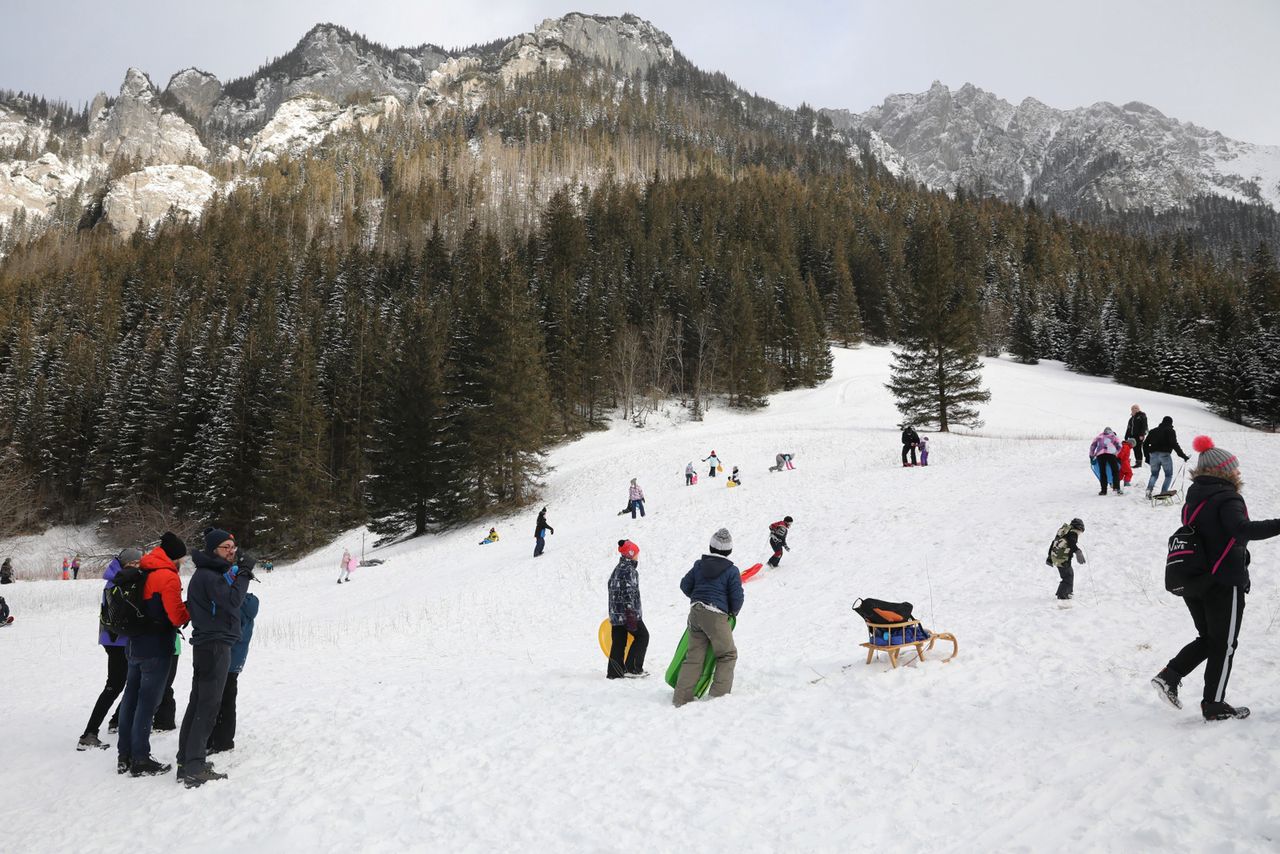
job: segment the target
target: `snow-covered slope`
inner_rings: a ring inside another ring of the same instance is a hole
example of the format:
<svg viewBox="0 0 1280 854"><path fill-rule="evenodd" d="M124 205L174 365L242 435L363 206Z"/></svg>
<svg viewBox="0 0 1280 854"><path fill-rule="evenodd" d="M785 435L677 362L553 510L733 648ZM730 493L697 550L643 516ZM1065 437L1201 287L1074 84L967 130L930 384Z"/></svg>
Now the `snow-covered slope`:
<svg viewBox="0 0 1280 854"><path fill-rule="evenodd" d="M968 83L955 91L936 81L926 93L890 95L882 104L858 115L844 110L825 110L837 127L876 133L890 149L872 150L893 169L904 159L908 174L935 188L980 187L1016 203L1030 197L1062 210L1137 209L1148 205L1157 212L1183 204L1196 195L1212 194L1265 203L1280 211L1280 146L1249 144L1165 115L1149 105L1133 102L1120 106L1105 102L1069 110L1057 110L1029 97L1016 106Z"/></svg>
<svg viewBox="0 0 1280 854"><path fill-rule="evenodd" d="M1040 851L1273 850L1280 835L1280 798L1269 783L1278 768L1280 543L1259 543L1229 699L1253 706L1252 719L1210 725L1159 702L1146 682L1193 633L1185 608L1161 589L1163 548L1177 511L1147 507L1139 492L1100 498L1085 466L1088 441L1106 424L1120 429L1135 400L1155 419L1172 414L1184 446L1204 430L1241 457L1254 518L1280 514L1280 439L1223 423L1192 402L1074 375L1055 365L986 360L987 426L973 436L932 436L932 466L902 470L883 348L836 352L835 377L821 388L781 394L754 415L713 409L704 422L636 429L623 424L553 451L545 498L554 533L542 558L531 557L534 511L369 553L387 563L358 570L351 584L335 585L342 547L360 548L359 531L255 584L263 608L240 690L237 750L216 760L231 779L187 792L171 780L117 778L111 754L73 751L103 677L104 655L94 647L97 583L27 582L3 588L19 620L0 634L7 741L0 769L0 821L7 849L127 851L169 845L176 837L193 850L508 850L515 841L532 850L817 850ZM731 530L740 567L767 558L766 525L787 513L797 518L783 566L750 583L736 636L740 654L733 694L675 710L662 677L688 611L677 582L720 525ZM638 542L645 619L652 634L647 680L608 681L595 638L618 537ZM856 596L911 600L927 624L959 636L960 657L899 667L864 663L862 624L848 609ZM1056 574L1042 562L1055 527L1078 514L1087 523L1073 609L1055 607ZM685 488L681 470L713 449L744 472L744 486L726 490L722 477ZM647 490L648 518L618 517L631 476ZM767 473L776 451L797 452L796 471ZM159 734L154 753L171 762L176 737ZM503 540L476 545L493 522ZM186 697L189 657L176 687Z"/></svg>

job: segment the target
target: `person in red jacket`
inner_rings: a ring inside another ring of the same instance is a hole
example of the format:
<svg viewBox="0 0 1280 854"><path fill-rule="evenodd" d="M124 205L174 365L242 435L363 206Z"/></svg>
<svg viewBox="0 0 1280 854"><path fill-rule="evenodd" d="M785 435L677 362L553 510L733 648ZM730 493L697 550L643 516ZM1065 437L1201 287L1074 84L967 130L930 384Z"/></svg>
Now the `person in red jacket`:
<svg viewBox="0 0 1280 854"><path fill-rule="evenodd" d="M186 553L185 544L173 533L165 532L160 545L142 557L140 567L145 574L143 593L146 612L154 627L150 632L130 637L128 645L128 669L124 693L118 712L118 773L130 773L133 777L168 773L172 766L158 762L150 756L150 738L153 716L159 704L168 676L175 646L178 628L190 620L183 598L177 563Z"/></svg>
<svg viewBox="0 0 1280 854"><path fill-rule="evenodd" d="M773 554L768 561L769 566L776 568L779 564L784 550L789 551L789 547L786 542L787 535L794 520L789 514L782 520L771 524L769 530L769 544Z"/></svg>
<svg viewBox="0 0 1280 854"><path fill-rule="evenodd" d="M1130 487L1133 475L1133 469L1131 463L1131 458L1135 443L1133 439L1125 439L1122 444L1121 448L1118 455L1120 466L1120 477L1125 487Z"/></svg>

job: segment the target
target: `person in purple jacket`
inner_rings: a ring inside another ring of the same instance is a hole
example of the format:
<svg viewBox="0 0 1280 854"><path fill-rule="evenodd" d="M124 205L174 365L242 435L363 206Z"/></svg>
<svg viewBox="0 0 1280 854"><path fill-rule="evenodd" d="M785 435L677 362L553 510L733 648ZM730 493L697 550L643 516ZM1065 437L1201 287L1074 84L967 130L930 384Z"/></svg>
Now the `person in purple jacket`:
<svg viewBox="0 0 1280 854"><path fill-rule="evenodd" d="M121 636L116 636L100 628L98 641L108 656L107 681L96 702L84 732L78 741L77 750L82 751L92 748L108 749L109 745L100 741L98 735L101 725L113 703L124 690L128 670L127 651L128 638ZM114 577L125 566L137 567L144 553L139 549L130 547L123 550L108 565L103 574L105 582L103 597L105 603L105 591L114 587ZM114 729L115 715L113 715L111 728Z"/></svg>

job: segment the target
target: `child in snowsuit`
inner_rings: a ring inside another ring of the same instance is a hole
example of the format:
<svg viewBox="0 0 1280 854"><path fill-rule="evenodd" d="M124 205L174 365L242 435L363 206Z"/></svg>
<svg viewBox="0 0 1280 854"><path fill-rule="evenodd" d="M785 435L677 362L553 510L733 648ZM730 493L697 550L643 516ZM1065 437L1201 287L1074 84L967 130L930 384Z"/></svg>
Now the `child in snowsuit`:
<svg viewBox="0 0 1280 854"><path fill-rule="evenodd" d="M716 667L710 690L710 697L718 697L731 693L737 656L729 619L740 611L744 601L740 571L728 558L733 546L730 532L722 528L713 535L710 542L710 553L698 560L680 582L681 591L692 601L687 624L688 636L687 654L678 674L673 701L677 708L693 699L709 646L715 655Z"/></svg>
<svg viewBox="0 0 1280 854"><path fill-rule="evenodd" d="M1130 487L1133 475L1133 468L1131 464L1131 457L1134 447L1135 440L1131 439L1125 439L1122 444L1118 455L1119 465L1119 475L1122 482L1125 487Z"/></svg>
<svg viewBox="0 0 1280 854"><path fill-rule="evenodd" d="M710 462L709 476L713 478L716 477L717 469L721 464L720 459L716 456L716 452L713 450L709 456L703 459L704 462Z"/></svg>
<svg viewBox="0 0 1280 854"><path fill-rule="evenodd" d="M1072 562L1073 558L1078 558L1082 565L1087 562L1084 553L1078 546L1078 536L1085 531L1084 523L1078 518L1074 518L1071 522L1063 525L1059 530L1052 543L1045 563L1058 569L1060 576L1060 582L1055 596L1060 600L1070 600L1073 595L1074 573Z"/></svg>
<svg viewBox="0 0 1280 854"><path fill-rule="evenodd" d="M486 537L478 544L490 544L498 541L499 537L498 532L492 526Z"/></svg>
<svg viewBox="0 0 1280 854"><path fill-rule="evenodd" d="M780 453L775 456L775 466L769 468L769 471L793 470L794 468L792 461L795 455L794 453Z"/></svg>
<svg viewBox="0 0 1280 854"><path fill-rule="evenodd" d="M633 519L635 519L637 508L641 517L645 516L643 491L638 485L636 478L632 478L630 482L629 491L629 499L627 507L616 515L623 515L630 512Z"/></svg>
<svg viewBox="0 0 1280 854"><path fill-rule="evenodd" d="M773 523L769 529L769 545L772 551L772 555L768 562L769 566L776 568L779 564L784 550L789 551L789 547L786 543L786 538L793 520L792 516L786 516L783 520Z"/></svg>
<svg viewBox="0 0 1280 854"><path fill-rule="evenodd" d="M618 550L621 556L608 581L609 603L609 616L612 629L610 657L606 675L610 679L625 677L639 677L647 675L643 667L650 635L643 622L638 579L638 545L628 540L618 540ZM627 634L632 634L634 639L628 651Z"/></svg>
<svg viewBox="0 0 1280 854"><path fill-rule="evenodd" d="M738 467L734 465L728 481L735 486L741 486L741 480Z"/></svg>
<svg viewBox="0 0 1280 854"><path fill-rule="evenodd" d="M349 550L344 550L340 565L340 576L337 583L349 582L351 573L358 565L356 559L350 554Z"/></svg>
<svg viewBox="0 0 1280 854"><path fill-rule="evenodd" d="M693 485L695 478L695 471L691 460L687 465L685 470L686 486Z"/></svg>
<svg viewBox="0 0 1280 854"><path fill-rule="evenodd" d="M554 528L547 523L546 514L547 508L544 506L539 513L535 525L535 537L536 543L534 553L535 557L542 555L545 547L545 538L546 532L554 533Z"/></svg>
<svg viewBox="0 0 1280 854"><path fill-rule="evenodd" d="M1121 494L1118 455L1120 451L1120 443L1111 427L1106 427L1103 432L1096 437L1090 447L1090 454L1091 462L1096 461L1098 465L1098 476L1101 486L1100 495L1106 495L1109 482L1115 494Z"/></svg>
<svg viewBox="0 0 1280 854"><path fill-rule="evenodd" d="M928 441L927 437L921 437L918 444L920 455L920 466L928 466L929 451L928 448Z"/></svg>

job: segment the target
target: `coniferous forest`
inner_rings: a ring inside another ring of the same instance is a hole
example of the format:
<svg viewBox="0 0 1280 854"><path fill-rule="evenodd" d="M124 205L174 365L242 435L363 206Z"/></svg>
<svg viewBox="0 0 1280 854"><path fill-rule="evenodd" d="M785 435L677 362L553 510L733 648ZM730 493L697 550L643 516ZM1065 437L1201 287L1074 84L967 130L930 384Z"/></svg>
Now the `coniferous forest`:
<svg viewBox="0 0 1280 854"><path fill-rule="evenodd" d="M526 503L536 497L543 449L622 415L639 424L663 401L700 416L707 406L760 407L771 391L815 384L830 376L829 344L894 343L905 371L926 352L970 373L980 354L1062 360L1075 370L1204 400L1229 418L1273 429L1280 421L1280 272L1267 242L1216 253L1183 233L1132 235L958 192L952 197L898 181L854 151L812 110L783 111L683 62L638 84L582 68L532 76L493 91L480 107L441 112L429 125L399 120L236 175L236 189L212 203L199 223L172 219L123 239L90 218L37 232L0 234L0 436L7 492L33 497L2 522L14 529L49 521L97 522L124 535L143 518L215 520L255 548L291 553L321 542L345 526L367 522L384 535L418 533Z"/></svg>

